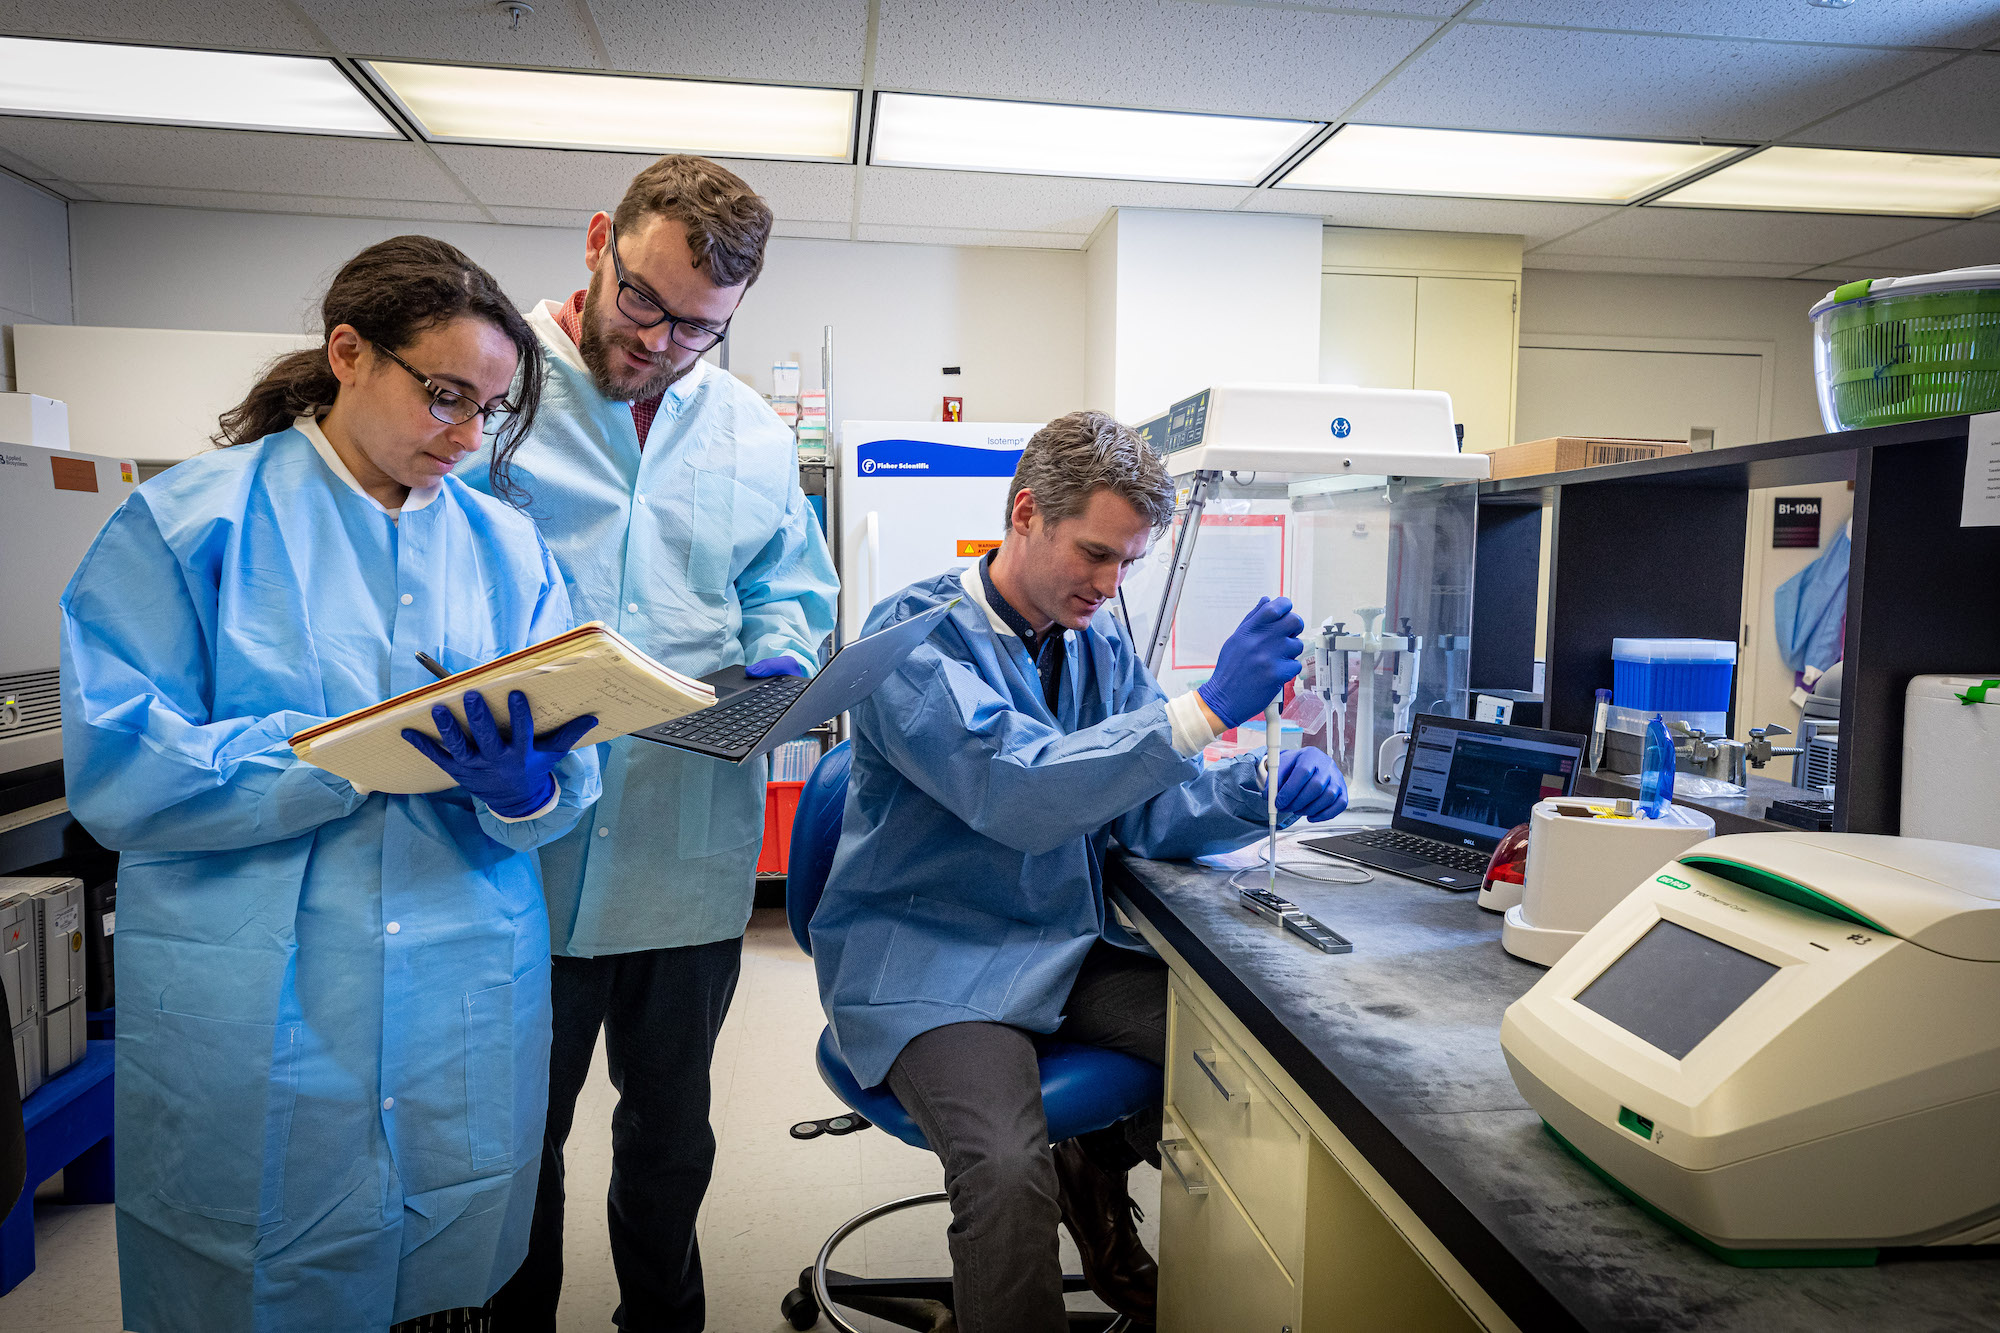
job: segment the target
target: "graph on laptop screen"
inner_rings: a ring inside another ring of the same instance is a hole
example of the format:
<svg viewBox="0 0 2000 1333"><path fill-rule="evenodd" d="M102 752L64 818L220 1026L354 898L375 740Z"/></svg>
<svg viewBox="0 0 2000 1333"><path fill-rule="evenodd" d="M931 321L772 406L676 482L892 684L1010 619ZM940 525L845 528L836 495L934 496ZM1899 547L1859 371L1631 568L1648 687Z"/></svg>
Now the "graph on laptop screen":
<svg viewBox="0 0 2000 1333"><path fill-rule="evenodd" d="M1538 801L1567 794L1580 758L1574 744L1492 735L1427 722L1419 724L1409 751L1409 772L1398 814L1425 826L1431 836L1466 845L1490 847L1511 828L1528 820L1531 807Z"/></svg>

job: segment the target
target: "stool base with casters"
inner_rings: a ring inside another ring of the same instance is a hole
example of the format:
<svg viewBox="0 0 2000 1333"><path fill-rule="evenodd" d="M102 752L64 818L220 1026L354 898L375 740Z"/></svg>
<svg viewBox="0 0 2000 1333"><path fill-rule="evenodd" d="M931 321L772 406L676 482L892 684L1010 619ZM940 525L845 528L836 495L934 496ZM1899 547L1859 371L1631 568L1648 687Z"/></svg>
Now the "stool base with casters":
<svg viewBox="0 0 2000 1333"><path fill-rule="evenodd" d="M781 1300L781 1313L795 1330L811 1329L822 1318L840 1333L860 1333L839 1311L842 1306L924 1333L941 1333L956 1327L952 1309L952 1286L950 1277L896 1278L862 1278L832 1269L832 1256L841 1243L870 1222L899 1211L930 1204L948 1204L948 1194L938 1191L890 1201L861 1212L835 1230L823 1245L813 1266L801 1271L799 1286ZM1126 1316L1095 1312L1072 1312L1069 1326L1078 1333L1122 1333L1133 1326ZM1088 1289L1081 1275L1064 1275L1063 1288L1066 1293Z"/></svg>
<svg viewBox="0 0 2000 1333"><path fill-rule="evenodd" d="M948 1194L936 1191L885 1202L856 1215L829 1235L812 1266L801 1272L798 1287L783 1297L780 1311L794 1329L810 1329L823 1318L840 1333L861 1333L839 1310L844 1306L908 1328L938 1332L955 1328L952 1283L948 1276L894 1279L858 1277L833 1270L831 1260L839 1245L868 1223L893 1213L928 1204L948 1203ZM1142 1059L1104 1048L1049 1040L1037 1042L1043 1106L1051 1139L1058 1142L1105 1127L1161 1104L1162 1071ZM787 877L787 916L796 940L806 953L812 953L809 925L824 888L839 836L848 783L851 746L845 742L824 755L803 787L793 825ZM887 1086L862 1087L853 1074L830 1026L820 1035L815 1060L823 1083L863 1122L915 1147L928 1147L920 1129ZM1068 1326L1093 1333L1118 1333L1133 1326L1122 1314L1071 1312ZM843 1132L828 1122L802 1122L793 1130L796 1138ZM1088 1290L1081 1276L1064 1275L1064 1292Z"/></svg>

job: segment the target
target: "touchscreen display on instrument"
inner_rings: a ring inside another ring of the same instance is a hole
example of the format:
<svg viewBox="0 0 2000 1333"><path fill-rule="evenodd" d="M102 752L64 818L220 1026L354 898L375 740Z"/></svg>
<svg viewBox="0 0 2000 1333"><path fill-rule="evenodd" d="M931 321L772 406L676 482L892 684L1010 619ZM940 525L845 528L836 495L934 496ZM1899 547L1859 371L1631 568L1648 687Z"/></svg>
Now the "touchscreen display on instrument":
<svg viewBox="0 0 2000 1333"><path fill-rule="evenodd" d="M1672 922L1661 920L1574 998L1577 1002L1678 1060L1683 1059L1780 969L1775 965Z"/></svg>

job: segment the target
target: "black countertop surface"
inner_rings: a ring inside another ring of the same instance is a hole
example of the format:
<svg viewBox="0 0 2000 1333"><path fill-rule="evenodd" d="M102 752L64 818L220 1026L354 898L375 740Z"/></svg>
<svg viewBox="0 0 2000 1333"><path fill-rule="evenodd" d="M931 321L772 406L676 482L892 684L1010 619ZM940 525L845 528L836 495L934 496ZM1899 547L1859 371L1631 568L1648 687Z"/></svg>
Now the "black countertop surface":
<svg viewBox="0 0 2000 1333"><path fill-rule="evenodd" d="M1503 1011L1544 973L1501 949L1499 916L1481 910L1474 900L1378 872L1373 883L1349 886L1280 879L1280 891L1355 944L1351 955L1323 955L1238 906L1225 870L1112 856L1107 885L1161 934L1523 1330L2000 1330L2000 1258L1887 1257L1873 1268L1746 1270L1726 1265L1653 1220L1556 1147L1515 1087L1503 1060L1498 1034Z"/></svg>

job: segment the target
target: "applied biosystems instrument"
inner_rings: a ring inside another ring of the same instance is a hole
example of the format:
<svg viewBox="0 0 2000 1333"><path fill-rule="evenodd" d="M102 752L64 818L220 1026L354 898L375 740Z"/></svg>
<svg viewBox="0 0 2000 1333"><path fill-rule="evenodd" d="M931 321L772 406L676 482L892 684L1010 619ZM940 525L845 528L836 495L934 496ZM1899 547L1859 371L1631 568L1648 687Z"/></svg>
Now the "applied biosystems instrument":
<svg viewBox="0 0 2000 1333"><path fill-rule="evenodd" d="M1684 851L1617 905L1504 1014L1500 1041L1515 1083L1560 1142L1609 1182L1718 1257L1745 1267L1872 1264L1883 1247L2000 1244L2000 1024L2000 850L1896 837L1782 832L1717 837Z"/></svg>

